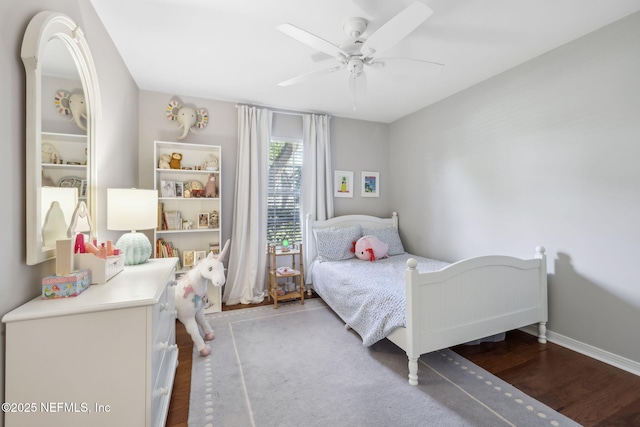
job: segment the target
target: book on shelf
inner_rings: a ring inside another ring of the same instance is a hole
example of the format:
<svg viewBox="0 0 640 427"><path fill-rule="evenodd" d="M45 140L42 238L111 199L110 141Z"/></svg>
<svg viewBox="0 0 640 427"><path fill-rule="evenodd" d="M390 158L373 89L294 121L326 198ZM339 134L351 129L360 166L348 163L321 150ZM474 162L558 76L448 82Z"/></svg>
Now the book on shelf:
<svg viewBox="0 0 640 427"><path fill-rule="evenodd" d="M182 219L180 211L164 211L165 230L178 230L182 229Z"/></svg>
<svg viewBox="0 0 640 427"><path fill-rule="evenodd" d="M178 270L182 269L180 256L178 248L175 247L172 242L168 242L163 239L158 239L156 243L157 247L156 248L156 258L162 258L177 257L178 261L176 265L176 269Z"/></svg>
<svg viewBox="0 0 640 427"><path fill-rule="evenodd" d="M162 230L164 227L163 215L164 207L164 203L160 202L158 204L158 217L157 228L158 230Z"/></svg>

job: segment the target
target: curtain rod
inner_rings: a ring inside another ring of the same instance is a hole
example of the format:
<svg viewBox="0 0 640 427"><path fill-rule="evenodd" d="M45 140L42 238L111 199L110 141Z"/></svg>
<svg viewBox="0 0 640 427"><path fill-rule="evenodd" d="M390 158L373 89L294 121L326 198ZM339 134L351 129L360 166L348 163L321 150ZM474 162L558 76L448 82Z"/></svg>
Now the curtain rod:
<svg viewBox="0 0 640 427"><path fill-rule="evenodd" d="M303 112L287 110L280 109L263 106L256 105L252 104L236 104L235 107L237 108L241 106L246 106L262 108L266 108L270 110L275 113L290 115L301 116L308 114L325 115L330 118L331 116L327 114L318 112Z"/></svg>

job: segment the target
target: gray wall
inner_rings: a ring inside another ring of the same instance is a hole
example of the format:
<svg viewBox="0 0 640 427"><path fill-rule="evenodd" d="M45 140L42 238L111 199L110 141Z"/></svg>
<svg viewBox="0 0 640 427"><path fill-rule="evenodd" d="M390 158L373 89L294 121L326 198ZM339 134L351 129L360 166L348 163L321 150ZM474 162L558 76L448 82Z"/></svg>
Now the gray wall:
<svg viewBox="0 0 640 427"><path fill-rule="evenodd" d="M376 216L389 217L393 210L394 206L390 204L392 189L390 185L390 174L388 153L390 148L389 137L389 125L381 123L335 117L331 121L331 148L333 170L354 171L354 198L334 198L334 215L359 214L365 213ZM380 196L376 198L361 198L361 175L362 171L379 172L380 182Z"/></svg>
<svg viewBox="0 0 640 427"><path fill-rule="evenodd" d="M548 249L550 331L630 360L640 363L640 294L640 166L640 12L629 17L517 67L392 124L390 133L391 201L400 214L402 236L411 252L451 261L491 253L531 257L537 244Z"/></svg>
<svg viewBox="0 0 640 427"><path fill-rule="evenodd" d="M93 55L101 90L103 111L98 130L97 152L99 161L99 208L97 228L100 239L117 237L106 231L106 186L134 186L137 182L138 90L90 3L85 0L22 0L18 1L3 1L0 6L0 97L5 100L0 106L0 128L2 132L2 147L5 158L4 167L0 169L0 177L6 191L3 198L5 202L0 212L0 234L4 248L0 262L0 317L40 294L42 278L55 272L55 262L47 262L34 266L26 266L26 247L24 241L26 233L25 193L31 191L23 186L26 174L25 125L25 102L26 84L25 71L20 55L22 40L27 25L33 16L42 10L52 10L67 14L83 29ZM5 327L2 323L0 345L0 399L4 402L4 377ZM0 427L5 422L0 416ZM46 348L42 355L46 358Z"/></svg>

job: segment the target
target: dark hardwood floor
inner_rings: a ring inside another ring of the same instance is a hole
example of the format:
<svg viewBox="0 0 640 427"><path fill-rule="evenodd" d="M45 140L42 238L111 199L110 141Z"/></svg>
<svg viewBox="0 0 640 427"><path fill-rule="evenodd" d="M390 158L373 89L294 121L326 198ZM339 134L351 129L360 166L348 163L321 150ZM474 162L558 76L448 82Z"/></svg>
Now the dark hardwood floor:
<svg viewBox="0 0 640 427"><path fill-rule="evenodd" d="M539 344L535 337L520 331L511 331L503 342L495 343L485 343L473 346L462 345L452 348L459 354L534 398L586 427L625 427L640 426L640 377L611 366L552 343ZM166 427L186 427L188 419L191 370L192 341L181 322L176 322L176 340L179 347L179 360ZM245 308L249 306L239 305L231 307L223 306L223 310Z"/></svg>

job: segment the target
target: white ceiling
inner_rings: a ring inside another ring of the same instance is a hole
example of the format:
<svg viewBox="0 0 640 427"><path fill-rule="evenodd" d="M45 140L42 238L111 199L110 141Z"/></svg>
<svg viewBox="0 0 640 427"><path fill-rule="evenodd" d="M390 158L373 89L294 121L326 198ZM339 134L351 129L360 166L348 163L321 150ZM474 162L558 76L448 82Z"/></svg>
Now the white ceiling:
<svg viewBox="0 0 640 427"><path fill-rule="evenodd" d="M433 61L446 64L436 73L412 73L388 66L378 70L367 68L368 87L365 95L358 98L356 112L348 88L348 73L346 69L289 87L281 87L276 84L301 74L336 65L336 61L285 35L274 27L289 22L339 46L347 37L342 28L344 21L352 17L363 17L369 22L365 38L410 4L412 0L91 0L91 1L140 89L187 97L195 97L268 106L281 109L325 113L337 116L389 123L639 10L639 0L421 0L435 12L429 19L384 55Z"/></svg>

